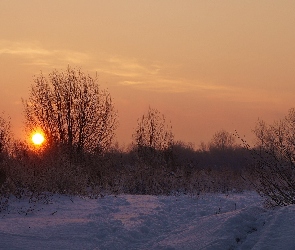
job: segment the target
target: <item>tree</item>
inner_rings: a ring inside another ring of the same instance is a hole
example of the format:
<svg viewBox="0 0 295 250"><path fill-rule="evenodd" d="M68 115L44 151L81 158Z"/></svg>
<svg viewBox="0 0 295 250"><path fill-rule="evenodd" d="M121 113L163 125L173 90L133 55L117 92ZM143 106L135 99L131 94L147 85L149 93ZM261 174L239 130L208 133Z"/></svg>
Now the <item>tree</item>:
<svg viewBox="0 0 295 250"><path fill-rule="evenodd" d="M224 130L219 130L221 131L218 131L214 134L212 139L209 144L209 149L216 149L224 151L227 149L233 149L235 146L235 137L230 133Z"/></svg>
<svg viewBox="0 0 295 250"><path fill-rule="evenodd" d="M11 127L9 118L8 120L4 118L4 114L3 113L0 117L0 163L4 156L4 155L8 153L10 141L11 141Z"/></svg>
<svg viewBox="0 0 295 250"><path fill-rule="evenodd" d="M108 149L114 136L114 132L117 126L117 115L110 94L105 90L101 90L97 83L97 77L93 78L85 74L79 69L68 67L63 73L55 70L46 78L42 73L38 76L34 78L34 83L31 87L29 99L23 102L24 108L26 128L30 131L40 128L45 134L49 145L66 146L72 153L75 149L78 153L86 151L91 152L102 152Z"/></svg>
<svg viewBox="0 0 295 250"><path fill-rule="evenodd" d="M277 205L282 205L295 204L295 109L290 109L288 114L281 121L276 121L271 125L266 124L263 120L258 121L254 130L257 139L256 150L253 150L253 154L256 160L253 170L259 181L259 185L257 187L258 191L268 197Z"/></svg>
<svg viewBox="0 0 295 250"><path fill-rule="evenodd" d="M7 176L5 168L5 162L4 164L5 159L7 159L9 148L10 150L11 132L11 127L9 118L7 121L4 117L4 114L3 114L1 115L0 116L0 187L1 189L2 185L6 180Z"/></svg>
<svg viewBox="0 0 295 250"><path fill-rule="evenodd" d="M162 158L163 154L167 155L168 152L172 152L173 141L173 137L172 128L166 124L165 116L160 113L157 109L153 109L149 107L147 114L143 115L141 119L138 120L137 128L133 136L138 152L140 158L147 160L157 159Z"/></svg>

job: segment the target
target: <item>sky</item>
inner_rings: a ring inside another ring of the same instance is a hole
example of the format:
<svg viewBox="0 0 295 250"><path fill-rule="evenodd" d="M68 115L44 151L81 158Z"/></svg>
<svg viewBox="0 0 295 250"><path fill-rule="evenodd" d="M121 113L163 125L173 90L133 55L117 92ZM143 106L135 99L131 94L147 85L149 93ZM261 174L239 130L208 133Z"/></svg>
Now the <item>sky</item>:
<svg viewBox="0 0 295 250"><path fill-rule="evenodd" d="M294 106L295 86L295 14L295 0L277 0L187 0L183 1L169 0L103 0L99 1L57 0L1 0L0 8L0 111L10 116L16 138L22 138L23 116L22 98L27 99L34 76L42 72L46 75L54 70L65 70L67 66L78 67L94 77L97 71L100 88L109 90L118 111L119 125L116 139L122 147L130 143L139 118L147 111L149 106L157 109L171 122L175 139L193 143L197 148L202 141L208 142L216 131L223 129L232 132L236 130L250 142L254 139L252 131L259 117L270 123L283 117Z"/></svg>

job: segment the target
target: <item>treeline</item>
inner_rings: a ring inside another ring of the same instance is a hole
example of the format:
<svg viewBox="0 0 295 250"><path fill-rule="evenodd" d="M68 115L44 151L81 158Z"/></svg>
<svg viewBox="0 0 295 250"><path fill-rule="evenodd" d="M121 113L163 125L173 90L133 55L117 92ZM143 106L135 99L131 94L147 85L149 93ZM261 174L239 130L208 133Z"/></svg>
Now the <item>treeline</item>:
<svg viewBox="0 0 295 250"><path fill-rule="evenodd" d="M212 149L208 151L195 150L191 147L183 143L176 143L168 150L154 150L150 148L141 149L134 147L127 151L123 151L118 148L113 148L103 154L96 154L86 153L82 155L70 155L62 148L50 149L41 153L33 151L25 145L16 143L10 154L3 155L1 162L2 192L7 194L11 193L19 197L26 195L38 196L45 192L97 196L109 193L118 194L120 193L166 195L185 193L193 195L210 192L218 192L241 191L251 188L250 183L244 180L249 164L249 152L242 148L232 148L221 151Z"/></svg>
<svg viewBox="0 0 295 250"><path fill-rule="evenodd" d="M2 115L0 119L0 166L1 204L5 204L5 198L12 194L18 197L29 195L32 199L40 197L45 193L56 193L95 196L113 193L168 195L182 193L197 195L201 193L239 191L254 189L270 198L273 203L279 205L294 204L295 183L294 178L295 113L292 109L283 120L269 126L260 120L254 130L258 143L253 149L242 139L224 130L218 130L207 144L203 143L198 149L187 143L175 141L171 125L157 109L150 108L138 121L137 126L132 136L133 140L128 150L121 150L113 141L118 123L118 116L110 94L105 90L101 90L97 83L97 79L85 74L81 71L69 67L63 72L53 71L47 78L42 74L36 77L30 91L28 100L24 100L25 128L28 134L38 130L45 135L46 141L39 149L27 142L14 141L11 133L9 120Z"/></svg>

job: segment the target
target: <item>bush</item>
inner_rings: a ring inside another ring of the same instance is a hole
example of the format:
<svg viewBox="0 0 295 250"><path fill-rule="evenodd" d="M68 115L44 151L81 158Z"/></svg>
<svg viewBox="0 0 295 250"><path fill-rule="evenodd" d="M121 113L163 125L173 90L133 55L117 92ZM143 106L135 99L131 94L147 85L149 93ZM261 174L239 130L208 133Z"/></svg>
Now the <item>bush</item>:
<svg viewBox="0 0 295 250"><path fill-rule="evenodd" d="M258 121L254 132L258 140L256 148L252 150L253 156L256 160L252 170L258 180L256 184L256 188L260 193L269 198L277 205L283 206L284 205L295 204L295 110L290 108L288 115L284 117L284 119L275 122L271 125L267 125L264 121Z"/></svg>

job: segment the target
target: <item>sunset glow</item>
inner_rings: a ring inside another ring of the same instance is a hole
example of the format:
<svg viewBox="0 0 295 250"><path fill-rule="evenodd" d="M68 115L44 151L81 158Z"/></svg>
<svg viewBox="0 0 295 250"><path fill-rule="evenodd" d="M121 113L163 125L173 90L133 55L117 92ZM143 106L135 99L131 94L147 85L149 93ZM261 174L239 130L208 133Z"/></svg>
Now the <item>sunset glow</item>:
<svg viewBox="0 0 295 250"><path fill-rule="evenodd" d="M42 145L45 139L42 133L38 132L37 132L33 134L31 139L34 145L38 146Z"/></svg>

